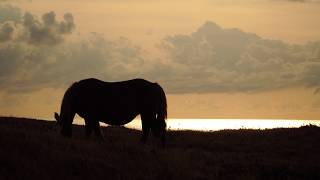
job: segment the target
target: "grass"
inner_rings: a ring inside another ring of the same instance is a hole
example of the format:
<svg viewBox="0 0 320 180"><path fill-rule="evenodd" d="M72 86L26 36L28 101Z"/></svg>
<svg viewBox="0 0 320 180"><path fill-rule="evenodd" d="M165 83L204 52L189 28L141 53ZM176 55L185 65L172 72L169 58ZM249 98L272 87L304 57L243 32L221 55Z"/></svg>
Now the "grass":
<svg viewBox="0 0 320 180"><path fill-rule="evenodd" d="M179 131L172 131L168 132L166 149L161 148L155 139L150 138L147 144L141 144L139 140L141 135L140 131L118 127L103 127L106 143L99 143L95 138L85 139L83 126L73 125L73 138L64 138L52 130L53 122L31 119L8 117L0 117L0 179L43 179L131 179L243 179L247 180L254 179L320 179L320 128L312 125L296 128L264 130L225 130L213 132Z"/></svg>

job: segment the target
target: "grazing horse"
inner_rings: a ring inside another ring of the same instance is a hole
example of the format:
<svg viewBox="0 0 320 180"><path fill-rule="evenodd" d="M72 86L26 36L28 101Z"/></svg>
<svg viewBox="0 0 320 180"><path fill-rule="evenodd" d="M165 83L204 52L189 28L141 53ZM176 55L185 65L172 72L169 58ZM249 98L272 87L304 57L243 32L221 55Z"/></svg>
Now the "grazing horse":
<svg viewBox="0 0 320 180"><path fill-rule="evenodd" d="M62 127L61 132L62 135L72 137L72 122L76 113L85 120L86 134L88 138L93 130L97 137L103 140L103 137L100 128L99 121L111 125L123 125L132 121L137 115L141 115L142 127L142 136L141 141L146 142L150 129L155 137L160 137L164 146L165 141L167 110L167 105L166 96L163 90L159 84L150 82L143 79L136 79L118 82L106 82L96 79L91 78L82 80L71 85L66 91L62 101L60 115L55 112L55 119L57 120L57 124Z"/></svg>

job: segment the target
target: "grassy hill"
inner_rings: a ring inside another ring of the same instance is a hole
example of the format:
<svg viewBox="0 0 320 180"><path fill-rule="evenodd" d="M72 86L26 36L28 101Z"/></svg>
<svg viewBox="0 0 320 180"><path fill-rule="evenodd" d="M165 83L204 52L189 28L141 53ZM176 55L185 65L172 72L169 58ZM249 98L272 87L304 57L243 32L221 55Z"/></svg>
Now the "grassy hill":
<svg viewBox="0 0 320 180"><path fill-rule="evenodd" d="M69 179L176 179L280 179L320 179L320 128L315 126L307 126L299 128L264 130L226 130L214 132L170 131L167 138L167 146L164 150L158 146L158 142L151 138L145 146L139 142L141 132L120 127L106 127L102 129L106 138L106 143L99 143L95 138L85 139L83 126L73 125L73 138L64 138L52 130L53 122L22 118L0 117L0 180L13 179Z"/></svg>

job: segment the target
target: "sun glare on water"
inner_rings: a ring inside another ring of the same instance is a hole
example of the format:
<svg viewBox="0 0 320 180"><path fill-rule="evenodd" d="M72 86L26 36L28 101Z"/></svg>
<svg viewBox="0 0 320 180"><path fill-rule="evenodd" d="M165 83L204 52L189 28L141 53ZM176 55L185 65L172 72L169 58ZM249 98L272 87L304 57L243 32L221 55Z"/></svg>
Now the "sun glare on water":
<svg viewBox="0 0 320 180"><path fill-rule="evenodd" d="M169 119L165 122L167 122L167 130L185 130L208 131L214 131L226 129L261 129L284 128L289 128L300 127L306 125L312 124L313 125L320 126L320 120L292 120L270 119ZM141 120L138 118L125 125L125 127L135 129L141 130ZM74 123L83 125L84 121L80 118L75 118ZM107 126L103 123L101 123L102 126Z"/></svg>
<svg viewBox="0 0 320 180"><path fill-rule="evenodd" d="M289 128L298 127L311 124L315 125L320 126L320 121L316 120L288 120L254 119L167 119L167 126L168 130L186 130L209 131L213 131L227 129L261 129L282 128ZM140 120L136 120L125 126L129 128L141 129L141 124Z"/></svg>
<svg viewBox="0 0 320 180"><path fill-rule="evenodd" d="M174 130L189 130L210 131L228 129L261 129L282 128L299 127L305 125L312 124L316 125L320 125L320 121L310 120L281 120L261 119L173 119L168 121L168 128Z"/></svg>

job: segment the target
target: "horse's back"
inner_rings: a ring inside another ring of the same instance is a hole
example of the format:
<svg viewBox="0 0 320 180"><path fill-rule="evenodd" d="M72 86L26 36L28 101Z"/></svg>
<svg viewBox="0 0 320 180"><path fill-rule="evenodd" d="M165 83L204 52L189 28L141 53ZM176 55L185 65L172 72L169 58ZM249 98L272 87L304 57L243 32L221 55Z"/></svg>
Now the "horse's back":
<svg viewBox="0 0 320 180"><path fill-rule="evenodd" d="M152 83L146 80L142 79L134 79L125 81L113 82L107 82L92 78L88 79L85 79L78 82L77 83L77 94L81 95L83 97L88 96L86 97L90 97L89 100L104 100L104 98L106 98L110 100L108 101L116 100L120 100L124 99L127 100L131 100L131 98L138 98L140 95L145 94L151 89L154 83Z"/></svg>

